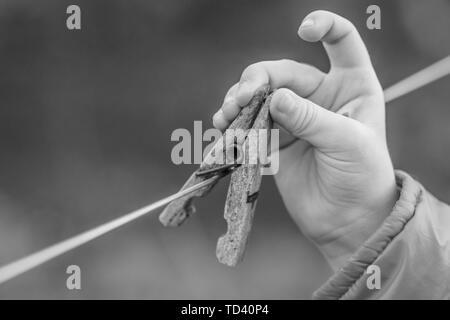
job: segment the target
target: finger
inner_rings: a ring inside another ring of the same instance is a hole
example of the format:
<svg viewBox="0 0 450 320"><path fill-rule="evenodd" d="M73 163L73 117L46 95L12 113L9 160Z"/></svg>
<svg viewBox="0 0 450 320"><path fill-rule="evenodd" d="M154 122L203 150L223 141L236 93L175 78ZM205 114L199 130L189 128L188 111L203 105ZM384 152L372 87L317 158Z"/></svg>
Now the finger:
<svg viewBox="0 0 450 320"><path fill-rule="evenodd" d="M242 74L238 86L237 90L234 95L234 99L239 106L244 106L250 101L257 89L264 85L269 85L273 89L285 87L290 89L302 96L308 96L315 91L320 84L325 74L317 68L290 60L283 60L258 62L247 67Z"/></svg>
<svg viewBox="0 0 450 320"><path fill-rule="evenodd" d="M239 113L241 108L237 103L235 97L236 91L237 93L238 83L236 83L230 88L225 97L223 103L221 107L225 120L227 120L230 124L238 114Z"/></svg>
<svg viewBox="0 0 450 320"><path fill-rule="evenodd" d="M307 142L320 149L333 150L342 150L342 148L351 147L360 141L360 137L369 129L357 121L339 114L330 111L315 104L309 100L300 97L287 89L279 89L274 94L271 101L270 110L273 120L283 127L294 136Z"/></svg>
<svg viewBox="0 0 450 320"><path fill-rule="evenodd" d="M301 38L306 41L313 42L322 41L329 57L331 66L338 67L344 67L346 68L371 66L370 58L366 48L358 32L353 24L346 19L336 14L326 11L319 10L313 12L306 16L299 28L298 33Z"/></svg>
<svg viewBox="0 0 450 320"><path fill-rule="evenodd" d="M234 95L238 86L238 82L230 88L225 96L223 103L221 107L213 116L213 126L219 130L224 131L235 118L239 112L241 108L235 103Z"/></svg>
<svg viewBox="0 0 450 320"><path fill-rule="evenodd" d="M214 114L213 119L213 125L215 128L220 130L223 131L227 128L229 124L225 117L224 117L222 109L218 109L220 110Z"/></svg>

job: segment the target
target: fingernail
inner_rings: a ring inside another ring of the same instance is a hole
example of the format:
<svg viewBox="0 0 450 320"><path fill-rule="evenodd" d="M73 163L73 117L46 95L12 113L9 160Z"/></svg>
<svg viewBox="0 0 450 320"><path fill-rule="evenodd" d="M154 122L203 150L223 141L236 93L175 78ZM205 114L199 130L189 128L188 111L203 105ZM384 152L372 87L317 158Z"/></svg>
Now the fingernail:
<svg viewBox="0 0 450 320"><path fill-rule="evenodd" d="M280 113L289 114L294 104L294 103L293 99L291 95L287 93L284 93L281 97L276 100L277 101L276 108Z"/></svg>
<svg viewBox="0 0 450 320"><path fill-rule="evenodd" d="M304 20L300 26L301 29L303 29L311 27L314 25L314 20L313 20L309 18L305 20Z"/></svg>

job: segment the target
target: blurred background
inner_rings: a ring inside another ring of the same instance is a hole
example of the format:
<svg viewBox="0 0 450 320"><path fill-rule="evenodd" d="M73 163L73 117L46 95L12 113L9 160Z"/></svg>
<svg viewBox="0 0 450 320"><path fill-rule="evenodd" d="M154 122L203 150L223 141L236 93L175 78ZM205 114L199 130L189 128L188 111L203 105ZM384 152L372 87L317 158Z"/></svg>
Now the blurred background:
<svg viewBox="0 0 450 320"><path fill-rule="evenodd" d="M360 31L370 52L381 83L385 87L449 54L450 0L415 1L305 0L270 1L152 0L67 1L63 0L0 0L0 266L177 191L195 166L171 164L170 153L175 143L170 141L171 132L178 127L193 130L193 120L204 120L204 130L211 126L211 117L220 105L225 93L247 65L261 60L287 58L303 61L327 70L328 61L321 45L304 43L295 34L305 14L317 9L332 10L350 19ZM272 299L308 298L332 273L319 252L307 241L289 218L271 177L266 177L263 182L253 229L244 261L235 268L223 267L215 258L216 239L225 231L226 224L222 216L228 181L223 181L208 197L197 202L198 213L179 229L166 229L159 224L156 212L0 286L0 298L85 299L151 298ZM448 77L390 103L387 108L389 146L395 166L411 173L442 201L450 202L450 81ZM66 7L71 4L80 5L82 13L82 31L69 31L66 27ZM66 290L66 267L72 264L81 266L82 290ZM381 7L382 30L366 29L366 7L375 3Z"/></svg>

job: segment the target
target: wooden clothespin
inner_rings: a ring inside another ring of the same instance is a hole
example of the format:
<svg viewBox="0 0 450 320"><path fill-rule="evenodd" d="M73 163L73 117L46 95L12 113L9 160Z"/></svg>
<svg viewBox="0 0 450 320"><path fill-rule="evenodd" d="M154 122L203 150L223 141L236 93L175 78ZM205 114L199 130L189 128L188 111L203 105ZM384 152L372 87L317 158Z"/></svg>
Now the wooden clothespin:
<svg viewBox="0 0 450 320"><path fill-rule="evenodd" d="M220 262L233 267L242 259L252 223L261 181L261 168L262 164L258 156L249 153L259 149L255 144L261 139L247 139L251 128L256 132L265 128L268 136L272 127L272 122L269 114L270 98L268 86L264 86L257 91L249 103L244 107L236 118L207 155L201 165L190 177L183 186L181 190L188 188L216 175L223 176L232 172L231 179L225 204L224 217L227 222L227 232L218 240L216 252L217 257ZM195 210L193 203L193 198L205 196L214 187L215 183L170 203L158 217L164 226L178 226L186 220ZM245 157L243 164L239 162L236 156L238 150L242 150ZM249 162L250 157L257 158L255 163ZM266 152L271 149L268 145ZM267 137L268 144L271 137Z"/></svg>

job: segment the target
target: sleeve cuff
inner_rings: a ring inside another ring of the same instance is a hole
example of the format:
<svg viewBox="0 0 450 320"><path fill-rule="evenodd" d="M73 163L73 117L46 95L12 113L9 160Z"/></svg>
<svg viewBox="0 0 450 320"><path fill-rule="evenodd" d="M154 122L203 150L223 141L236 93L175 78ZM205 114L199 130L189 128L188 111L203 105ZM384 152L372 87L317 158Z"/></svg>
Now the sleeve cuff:
<svg viewBox="0 0 450 320"><path fill-rule="evenodd" d="M400 196L395 205L393 210L380 227L355 253L340 270L335 273L328 281L313 294L313 299L345 299L352 298L349 294L352 288L358 284L358 280L364 276L367 268L374 263L390 244L395 237L400 234L410 219L414 216L416 207L420 203L422 191L421 185L406 173L396 170L396 182L400 190Z"/></svg>

